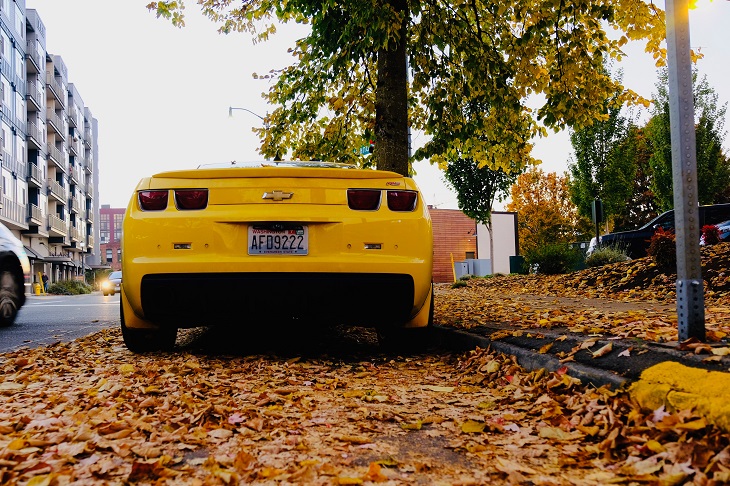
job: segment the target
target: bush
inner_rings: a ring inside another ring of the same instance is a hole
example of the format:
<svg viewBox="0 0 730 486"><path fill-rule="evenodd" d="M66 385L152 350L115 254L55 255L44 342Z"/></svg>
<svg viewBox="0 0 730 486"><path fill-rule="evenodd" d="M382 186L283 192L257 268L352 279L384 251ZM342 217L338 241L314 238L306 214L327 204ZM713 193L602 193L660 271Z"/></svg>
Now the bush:
<svg viewBox="0 0 730 486"><path fill-rule="evenodd" d="M572 248L566 244L550 244L527 252L525 256L525 260L529 268L534 269L535 273L544 274L556 274L567 273L573 270L576 266L582 262L582 254L580 250Z"/></svg>
<svg viewBox="0 0 730 486"><path fill-rule="evenodd" d="M647 253L660 268L668 268L676 266L676 246L675 235L673 231L664 229L659 227L651 238Z"/></svg>
<svg viewBox="0 0 730 486"><path fill-rule="evenodd" d="M90 286L84 282L72 280L54 282L53 284L49 284L47 294L69 295L78 295L91 293L92 290Z"/></svg>
<svg viewBox="0 0 730 486"><path fill-rule="evenodd" d="M717 244L721 242L719 228L714 225L706 225L702 227L702 241L705 243L703 244L708 246Z"/></svg>
<svg viewBox="0 0 730 486"><path fill-rule="evenodd" d="M460 277L459 280L466 281L470 280L470 279L474 278L474 276L469 274L467 274Z"/></svg>
<svg viewBox="0 0 730 486"><path fill-rule="evenodd" d="M597 267L609 264L621 262L629 260L625 250L618 247L607 246L605 247L601 247L595 250L586 258L585 262L587 267Z"/></svg>
<svg viewBox="0 0 730 486"><path fill-rule="evenodd" d="M459 281L454 282L451 287L453 289L464 287L466 287L468 286L467 282L463 280L459 280Z"/></svg>

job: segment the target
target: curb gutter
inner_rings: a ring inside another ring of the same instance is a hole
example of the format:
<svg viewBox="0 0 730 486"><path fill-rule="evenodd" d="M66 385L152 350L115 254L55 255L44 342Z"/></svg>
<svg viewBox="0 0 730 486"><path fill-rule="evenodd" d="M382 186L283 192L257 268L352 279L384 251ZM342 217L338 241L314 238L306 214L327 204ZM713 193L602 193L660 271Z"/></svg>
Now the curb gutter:
<svg viewBox="0 0 730 486"><path fill-rule="evenodd" d="M618 341L601 340L596 342L596 348L610 342L614 344L612 354L594 359L588 349L574 355L575 361L562 362L555 354L566 349L573 349L588 340L588 336L567 336L559 332L543 331L534 331L525 336L510 338L490 339L490 333L498 332L504 328L496 324L492 327L464 330L441 326L434 326L435 337L442 345L459 350L469 350L476 347L487 348L516 357L519 364L529 370L544 368L553 372L565 366L570 376L597 387L608 385L615 390L623 388L628 390L633 400L646 410L657 410L663 406L669 411L693 409L707 421L730 433L730 373L726 372L730 367L728 361L709 364L703 363L700 357L669 346L645 343L639 349L630 343ZM557 343L547 352L542 349L548 343ZM619 357L626 350L632 351L631 357Z"/></svg>

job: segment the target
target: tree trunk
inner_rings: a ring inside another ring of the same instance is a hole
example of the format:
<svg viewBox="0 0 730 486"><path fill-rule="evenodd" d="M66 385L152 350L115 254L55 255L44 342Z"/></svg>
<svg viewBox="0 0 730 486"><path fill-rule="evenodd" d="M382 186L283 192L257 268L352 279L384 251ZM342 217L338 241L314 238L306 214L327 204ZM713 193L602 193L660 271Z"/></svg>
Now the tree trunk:
<svg viewBox="0 0 730 486"><path fill-rule="evenodd" d="M408 151L408 118L407 95L407 63L406 52L408 15L407 0L390 0L390 5L398 12L403 13L403 19L400 30L400 36L399 40L391 39L388 46L379 50L377 60L376 117L374 154L376 167L380 170L390 170L405 176L409 176Z"/></svg>

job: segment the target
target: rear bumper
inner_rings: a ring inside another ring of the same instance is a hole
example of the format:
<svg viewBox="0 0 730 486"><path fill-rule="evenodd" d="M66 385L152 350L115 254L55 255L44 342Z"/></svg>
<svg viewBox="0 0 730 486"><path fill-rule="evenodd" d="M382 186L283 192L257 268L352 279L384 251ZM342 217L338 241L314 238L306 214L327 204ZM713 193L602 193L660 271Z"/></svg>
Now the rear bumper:
<svg viewBox="0 0 730 486"><path fill-rule="evenodd" d="M309 321L315 324L344 324L370 326L401 325L412 317L416 288L412 275L397 274L363 273L256 272L252 273L173 273L144 275L140 283L141 306L144 319L159 325L183 328L207 325L227 325L239 327L283 326L295 319Z"/></svg>

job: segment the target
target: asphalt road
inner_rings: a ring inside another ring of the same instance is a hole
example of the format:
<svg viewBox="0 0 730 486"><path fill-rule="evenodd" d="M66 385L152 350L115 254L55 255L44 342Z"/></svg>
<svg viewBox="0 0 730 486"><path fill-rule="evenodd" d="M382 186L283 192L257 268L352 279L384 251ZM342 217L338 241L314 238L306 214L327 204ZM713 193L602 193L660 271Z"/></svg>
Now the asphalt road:
<svg viewBox="0 0 730 486"><path fill-rule="evenodd" d="M104 297L99 291L91 294L72 296L63 296L53 295L29 296L26 304L22 307L14 324L8 327L0 328L0 352L12 351L22 347L39 347L60 341L67 342L105 328L119 326L119 294Z"/></svg>

